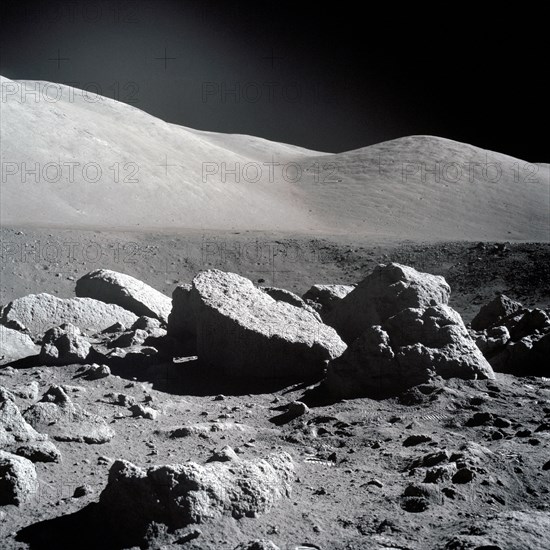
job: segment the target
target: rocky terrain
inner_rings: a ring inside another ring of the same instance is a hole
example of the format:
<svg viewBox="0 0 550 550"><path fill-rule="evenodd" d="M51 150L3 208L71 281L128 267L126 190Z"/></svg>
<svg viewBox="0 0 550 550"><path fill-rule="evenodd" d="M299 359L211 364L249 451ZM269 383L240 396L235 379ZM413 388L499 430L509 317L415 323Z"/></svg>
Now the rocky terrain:
<svg viewBox="0 0 550 550"><path fill-rule="evenodd" d="M170 548L247 550L348 549L544 549L550 547L550 453L550 309L550 247L543 243L465 242L412 242L317 235L261 233L132 233L20 228L2 228L0 339L0 531L4 548Z"/></svg>

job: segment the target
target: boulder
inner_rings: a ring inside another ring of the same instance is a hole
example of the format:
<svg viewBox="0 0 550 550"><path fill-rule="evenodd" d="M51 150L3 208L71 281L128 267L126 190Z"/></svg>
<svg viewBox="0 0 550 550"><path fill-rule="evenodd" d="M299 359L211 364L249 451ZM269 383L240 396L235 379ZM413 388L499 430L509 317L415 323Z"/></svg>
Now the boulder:
<svg viewBox="0 0 550 550"><path fill-rule="evenodd" d="M332 311L336 304L340 302L344 298L351 292L353 291L356 285L347 285L330 284L326 285L313 285L302 297L306 302L317 309L323 317Z"/></svg>
<svg viewBox="0 0 550 550"><path fill-rule="evenodd" d="M111 370L108 365L102 364L93 363L93 364L83 366L84 370L78 374L83 378L90 381L105 378L111 375Z"/></svg>
<svg viewBox="0 0 550 550"><path fill-rule="evenodd" d="M522 304L513 300L502 294L496 297L489 303L481 307L478 313L471 322L472 329L478 331L485 330L497 325L503 319L522 309Z"/></svg>
<svg viewBox="0 0 550 550"><path fill-rule="evenodd" d="M7 452L0 451L0 505L12 504L16 505L20 505L31 500L37 494L39 487L38 479L34 465L31 461L25 458L17 456Z"/></svg>
<svg viewBox="0 0 550 550"><path fill-rule="evenodd" d="M21 443L39 441L47 439L47 436L38 433L31 425L27 423L16 404L13 395L2 387L0 387L0 447L5 448L12 447Z"/></svg>
<svg viewBox="0 0 550 550"><path fill-rule="evenodd" d="M38 355L40 348L32 340L28 335L16 330L0 325L0 366L6 365L12 362L32 356Z"/></svg>
<svg viewBox="0 0 550 550"><path fill-rule="evenodd" d="M116 433L106 423L103 418L88 412L78 405L73 403L65 391L61 386L52 385L44 395L40 401L27 409L24 414L24 418L33 428L38 429L48 434L58 441L70 441L90 443L104 443L110 441Z"/></svg>
<svg viewBox="0 0 550 550"><path fill-rule="evenodd" d="M51 441L37 441L24 444L17 447L15 454L16 454L34 462L41 462L45 463L52 462L61 462L61 453Z"/></svg>
<svg viewBox="0 0 550 550"><path fill-rule="evenodd" d="M450 288L443 277L420 272L411 267L395 263L385 265L379 265L345 297L335 304L332 310L324 318L326 323L335 328L344 341L349 344L371 326L381 324L404 309L413 308L425 308L433 305L447 304L450 296Z"/></svg>
<svg viewBox="0 0 550 550"><path fill-rule="evenodd" d="M146 316L156 318L166 324L173 305L170 298L143 282L129 275L105 269L99 269L91 272L79 279L76 284L76 295L80 297L88 297L108 303L118 305L139 316Z"/></svg>
<svg viewBox="0 0 550 550"><path fill-rule="evenodd" d="M180 336L185 336L196 337L196 321L194 313L191 307L190 298L192 284L180 284L174 290L172 296L172 309L168 319L168 324L167 331L169 335Z"/></svg>
<svg viewBox="0 0 550 550"><path fill-rule="evenodd" d="M491 356L489 361L495 371L511 374L518 376L539 376L550 377L550 368L548 360L550 356L550 332L526 336L518 341L510 341L504 346L500 352Z"/></svg>
<svg viewBox="0 0 550 550"><path fill-rule="evenodd" d="M118 321L130 327L137 319L136 315L116 305L106 303L90 298L80 298L62 299L46 293L33 294L14 300L2 308L0 315L0 324L18 330L26 330L35 341L49 329L65 323L70 323L76 326L82 331L88 333L95 333L100 332Z"/></svg>
<svg viewBox="0 0 550 550"><path fill-rule="evenodd" d="M343 353L346 347L334 329L323 324L315 314L308 310L274 299L257 287L249 280L236 274L215 270L200 272L194 279L190 297L191 307L195 312L197 327L197 353L201 361L223 368L226 373L232 376L267 378L308 378L323 375L326 360L334 359Z"/></svg>
<svg viewBox="0 0 550 550"><path fill-rule="evenodd" d="M234 518L255 517L272 509L280 499L290 496L291 484L294 478L294 465L291 457L285 453L271 455L264 459L252 461L236 460L225 462L214 462L203 465L192 462L181 464L150 467L146 470L124 460L116 460L110 469L107 486L100 495L100 504L106 513L106 517L112 518L113 526L118 529L138 531L151 522L161 523L175 529L194 523L199 523L226 515Z"/></svg>
<svg viewBox="0 0 550 550"><path fill-rule="evenodd" d="M340 397L385 397L398 394L410 387L423 383L436 376L444 378L479 379L494 378L493 370L471 338L459 314L446 305L439 305L426 308L408 308L389 318L381 325L372 326L353 342L343 355L330 363L324 386L334 395Z"/></svg>
<svg viewBox="0 0 550 550"><path fill-rule="evenodd" d="M49 329L44 335L40 355L40 360L47 365L65 365L85 362L91 348L91 344L82 334L79 328L69 323L64 323L61 326Z"/></svg>

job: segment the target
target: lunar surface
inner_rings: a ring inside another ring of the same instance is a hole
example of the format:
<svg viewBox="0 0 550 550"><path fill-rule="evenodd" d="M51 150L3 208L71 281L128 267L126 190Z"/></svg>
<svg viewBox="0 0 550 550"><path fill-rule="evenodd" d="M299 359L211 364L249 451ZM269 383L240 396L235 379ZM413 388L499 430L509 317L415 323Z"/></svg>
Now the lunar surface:
<svg viewBox="0 0 550 550"><path fill-rule="evenodd" d="M45 549L341 550L542 550L550 548L550 255L549 234L550 164L535 164L439 137L411 136L335 155L248 136L217 134L169 124L128 105L62 85L2 78L1 129L2 141L0 305L0 547L8 549Z"/></svg>

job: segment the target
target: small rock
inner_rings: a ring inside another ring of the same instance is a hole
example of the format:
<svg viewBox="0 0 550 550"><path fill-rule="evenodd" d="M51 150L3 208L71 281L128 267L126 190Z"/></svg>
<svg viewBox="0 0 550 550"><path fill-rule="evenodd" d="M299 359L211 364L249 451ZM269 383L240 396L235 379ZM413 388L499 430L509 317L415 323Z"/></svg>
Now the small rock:
<svg viewBox="0 0 550 550"><path fill-rule="evenodd" d="M247 543L240 544L233 550L279 550L279 547L272 542L268 540L264 539L256 539Z"/></svg>
<svg viewBox="0 0 550 550"><path fill-rule="evenodd" d="M132 396L126 394L120 393L112 393L105 396L111 399L113 403L126 407L130 407L136 404L136 399Z"/></svg>
<svg viewBox="0 0 550 550"><path fill-rule="evenodd" d="M467 421L465 425L469 427L475 427L485 425L493 421L493 415L489 412L477 412Z"/></svg>
<svg viewBox="0 0 550 550"><path fill-rule="evenodd" d="M294 401L289 404L287 410L289 414L296 418L300 416L309 412L309 407L305 403L298 401Z"/></svg>
<svg viewBox="0 0 550 550"><path fill-rule="evenodd" d="M496 417L493 422L493 426L500 428L509 428L511 425L511 421L505 418L500 417Z"/></svg>
<svg viewBox="0 0 550 550"><path fill-rule="evenodd" d="M443 465L445 466L431 468L426 471L426 475L423 483L439 483L447 481L451 479L453 475L456 471L456 464Z"/></svg>
<svg viewBox="0 0 550 550"><path fill-rule="evenodd" d="M202 531L198 528L188 528L177 532L179 537L176 541L177 544L184 544L201 536L202 536Z"/></svg>
<svg viewBox="0 0 550 550"><path fill-rule="evenodd" d="M383 483L379 480L375 478L367 482L368 485L373 485L377 487L381 488L383 487Z"/></svg>
<svg viewBox="0 0 550 550"><path fill-rule="evenodd" d="M429 502L426 498L422 497L414 496L403 498L401 506L404 510L411 513L420 513L426 511L429 507Z"/></svg>
<svg viewBox="0 0 550 550"><path fill-rule="evenodd" d="M107 377L107 376L111 375L111 369L106 365L99 365L94 363L85 371L84 376L87 380L96 380Z"/></svg>
<svg viewBox="0 0 550 550"><path fill-rule="evenodd" d="M444 450L440 450L423 456L415 460L411 465L412 468L421 467L429 467L434 466L449 459L449 453Z"/></svg>
<svg viewBox="0 0 550 550"><path fill-rule="evenodd" d="M211 457L206 462L221 462L238 461L240 460L238 456L233 448L229 446L225 446L219 451L215 451Z"/></svg>
<svg viewBox="0 0 550 550"><path fill-rule="evenodd" d="M465 467L460 469L452 476L452 482L456 484L463 484L471 482L473 480L475 473L469 468Z"/></svg>
<svg viewBox="0 0 550 550"><path fill-rule="evenodd" d="M158 415L158 411L149 407L145 406L141 404L135 404L128 409L131 411L134 417L142 417L148 419L155 420Z"/></svg>
<svg viewBox="0 0 550 550"><path fill-rule="evenodd" d="M528 429L520 429L522 430L518 430L515 435L516 437L525 438L529 437L532 435L532 431Z"/></svg>
<svg viewBox="0 0 550 550"><path fill-rule="evenodd" d="M412 435L408 437L403 441L403 446L408 447L417 445L423 443L427 442L432 441L432 437L425 435Z"/></svg>

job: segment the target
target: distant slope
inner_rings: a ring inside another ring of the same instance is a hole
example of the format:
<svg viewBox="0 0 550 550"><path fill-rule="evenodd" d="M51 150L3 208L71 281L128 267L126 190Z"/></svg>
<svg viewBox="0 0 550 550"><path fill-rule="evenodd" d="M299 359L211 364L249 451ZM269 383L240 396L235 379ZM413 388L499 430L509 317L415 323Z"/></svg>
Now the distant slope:
<svg viewBox="0 0 550 550"><path fill-rule="evenodd" d="M277 230L315 233L328 232L430 239L549 239L549 197L550 165L532 166L513 158L449 140L425 136L407 137L340 154L321 153L249 136L217 134L169 124L131 106L65 86L39 82L2 80L2 101L0 105L2 180L0 190L0 222L5 225L65 226L73 227L234 229Z"/></svg>
<svg viewBox="0 0 550 550"><path fill-rule="evenodd" d="M530 164L515 158L451 140L429 136L411 136L340 154L319 156L298 160L304 168L310 167L307 184L302 189L315 214L323 216L327 224L336 225L342 220L350 227L357 227L362 232L398 234L403 237L447 239L499 239L550 240L550 168L548 164Z"/></svg>

